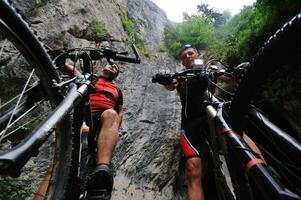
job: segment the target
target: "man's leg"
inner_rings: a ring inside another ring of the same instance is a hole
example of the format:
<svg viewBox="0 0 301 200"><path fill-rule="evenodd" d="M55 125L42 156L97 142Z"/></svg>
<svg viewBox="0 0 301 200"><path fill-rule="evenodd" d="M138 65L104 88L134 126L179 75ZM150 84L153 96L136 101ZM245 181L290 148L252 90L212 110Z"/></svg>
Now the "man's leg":
<svg viewBox="0 0 301 200"><path fill-rule="evenodd" d="M202 117L193 119L188 122L182 124L180 139L181 148L187 160L186 165L188 177L188 200L204 200L204 194L202 184L202 161L200 157L200 154L202 146L202 141L204 142L201 137L201 126L203 118Z"/></svg>
<svg viewBox="0 0 301 200"><path fill-rule="evenodd" d="M108 109L103 112L101 116L101 124L102 124L97 143L97 150L98 148L97 155L97 163L111 163L114 151L117 143L118 137L119 121L119 117L116 111L111 109Z"/></svg>
<svg viewBox="0 0 301 200"><path fill-rule="evenodd" d="M110 199L113 185L113 171L114 173L113 167L111 163L114 151L117 143L118 137L119 121L119 117L116 111L111 109L108 109L103 112L100 118L101 124L101 128L97 142L97 151L96 160L97 164L95 168L91 174L90 178L87 184L87 193L86 200L105 199Z"/></svg>
<svg viewBox="0 0 301 200"><path fill-rule="evenodd" d="M187 165L188 181L188 200L204 200L204 196L202 184L202 162L200 158L198 157L193 157L189 159L188 158L186 165Z"/></svg>

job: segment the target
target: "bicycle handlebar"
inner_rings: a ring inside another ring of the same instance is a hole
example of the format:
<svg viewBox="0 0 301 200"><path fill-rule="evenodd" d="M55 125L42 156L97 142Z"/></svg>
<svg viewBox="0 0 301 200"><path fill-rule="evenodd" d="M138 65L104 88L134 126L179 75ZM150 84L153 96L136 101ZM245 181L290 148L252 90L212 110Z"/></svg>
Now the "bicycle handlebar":
<svg viewBox="0 0 301 200"><path fill-rule="evenodd" d="M131 45L131 46L134 53L135 57L131 57L125 56L129 53L127 52L118 52L113 50L109 48L105 48L100 50L96 50L92 51L91 57L95 58L92 60L98 60L102 58L105 58L110 62L109 60L112 59L116 61L122 61L132 63L137 63L139 64L141 62L140 57L136 48L134 44Z"/></svg>
<svg viewBox="0 0 301 200"><path fill-rule="evenodd" d="M132 63L137 63L137 64L141 63L140 57L138 53L137 49L133 43L131 46L135 57L131 57L127 56L129 52L119 52L107 47L105 48L98 49L88 48L79 49L59 50L52 50L48 51L49 54L52 58L58 67L60 67L64 64L66 59L70 59L73 61L75 61L79 59L83 59L84 62L88 63L92 60L99 60L102 58L106 58L109 63L112 64L114 60L115 61L120 61Z"/></svg>
<svg viewBox="0 0 301 200"><path fill-rule="evenodd" d="M152 77L152 82L154 83L167 82L171 80L177 80L179 81L189 79L195 77L201 77L199 78L205 77L209 78L218 77L222 75L228 76L234 79L239 79L245 71L246 70L242 67L231 68L223 69L219 69L211 68L211 69L207 67L208 68L202 68L190 69L179 72L166 74L161 74L159 73L153 76Z"/></svg>
<svg viewBox="0 0 301 200"><path fill-rule="evenodd" d="M154 76L152 76L152 81L153 83L168 82L168 80L177 80L179 81L189 79L195 77L201 77L208 76L216 74L224 74L226 73L225 70L210 70L206 69L202 68L204 69L190 69L175 73L165 74L157 74Z"/></svg>

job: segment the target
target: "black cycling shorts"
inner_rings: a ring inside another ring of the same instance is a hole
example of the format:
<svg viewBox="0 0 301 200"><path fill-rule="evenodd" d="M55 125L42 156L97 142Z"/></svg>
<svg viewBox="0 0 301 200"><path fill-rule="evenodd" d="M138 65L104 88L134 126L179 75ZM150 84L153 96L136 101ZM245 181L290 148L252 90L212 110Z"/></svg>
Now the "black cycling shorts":
<svg viewBox="0 0 301 200"><path fill-rule="evenodd" d="M101 116L103 112L95 112L91 113L91 125L90 127L92 128L89 134L88 135L88 144L90 151L91 155L92 155L96 152L97 148L97 142L96 142L98 138L100 132L101 126Z"/></svg>
<svg viewBox="0 0 301 200"><path fill-rule="evenodd" d="M202 148L205 144L204 137L204 133L205 117L198 117L198 118L187 120L189 122L182 123L181 128L180 142L182 151L183 151L185 158L188 159L194 157L202 157Z"/></svg>

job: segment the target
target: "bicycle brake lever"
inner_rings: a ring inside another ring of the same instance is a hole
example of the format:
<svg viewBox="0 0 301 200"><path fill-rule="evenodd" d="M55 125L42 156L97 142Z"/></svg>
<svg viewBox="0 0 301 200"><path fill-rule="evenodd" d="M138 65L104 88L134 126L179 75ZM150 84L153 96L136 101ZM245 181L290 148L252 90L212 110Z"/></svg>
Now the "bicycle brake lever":
<svg viewBox="0 0 301 200"><path fill-rule="evenodd" d="M58 83L54 80L52 80L52 87L55 88L59 88L60 89L66 86L67 85L71 84L70 83L75 81L78 77L73 77L72 79L62 82Z"/></svg>

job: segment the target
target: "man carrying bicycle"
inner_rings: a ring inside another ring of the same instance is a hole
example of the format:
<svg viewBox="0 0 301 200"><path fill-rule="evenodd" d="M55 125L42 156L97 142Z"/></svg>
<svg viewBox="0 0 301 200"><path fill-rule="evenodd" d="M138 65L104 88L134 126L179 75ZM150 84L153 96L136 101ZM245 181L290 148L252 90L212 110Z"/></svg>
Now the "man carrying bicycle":
<svg viewBox="0 0 301 200"><path fill-rule="evenodd" d="M197 200L204 199L204 195L202 183L202 167L205 161L205 150L206 146L203 131L205 129L206 115L205 109L202 103L204 101L203 96L204 92L209 89L207 78L202 79L198 78L191 78L183 81L175 82L171 77L165 76L164 79L157 78L157 82L165 86L170 91L177 89L179 94L182 106L181 129L180 141L182 150L186 159L186 165L188 176L188 200ZM199 57L197 50L190 45L184 45L180 52L182 63L187 70L200 67L204 67L201 62L199 67L197 60ZM227 77L222 75L217 78L217 83L216 85L218 89L212 88L214 95L221 97L221 95L218 90L219 89L223 90L234 87L236 84L235 80L230 79ZM259 155L262 154L252 139L248 137L244 132L243 134L243 138L250 148ZM213 66L208 66L214 69Z"/></svg>
<svg viewBox="0 0 301 200"><path fill-rule="evenodd" d="M202 163L203 161L201 157L202 150L201 148L202 134L200 131L202 122L205 118L205 110L202 105L203 99L203 94L208 86L207 80L191 79L179 82L174 82L171 78L169 81L163 80L165 81L159 83L165 86L168 90L172 91L176 89L179 94L182 106L181 125L181 134L180 138L181 148L183 152L186 159L186 165L188 177L188 200L203 200L204 196L202 184L201 180L202 176ZM199 52L190 45L186 45L182 47L180 54L182 61L182 63L186 69L194 69L194 61L199 58Z"/></svg>
<svg viewBox="0 0 301 200"><path fill-rule="evenodd" d="M87 195L86 200L99 199L110 199L113 185L113 175L114 171L111 162L118 138L118 131L122 122L123 116L123 96L121 91L112 81L119 75L119 67L115 64L106 64L102 69L102 74L98 78L93 91L90 95L90 107L92 122L92 130L90 138L95 138L97 142L96 165L95 169L93 171L87 184ZM71 72L75 75L80 75L82 74L69 64L65 64L65 69L69 72Z"/></svg>

